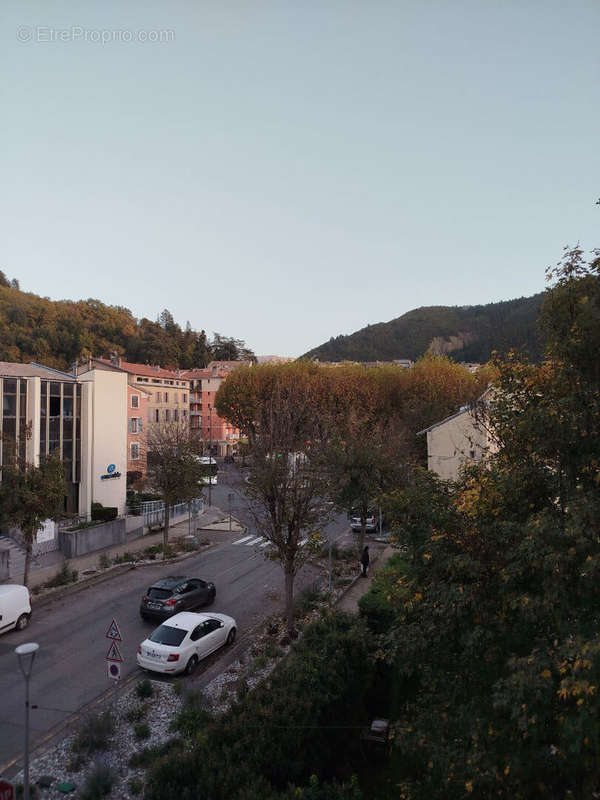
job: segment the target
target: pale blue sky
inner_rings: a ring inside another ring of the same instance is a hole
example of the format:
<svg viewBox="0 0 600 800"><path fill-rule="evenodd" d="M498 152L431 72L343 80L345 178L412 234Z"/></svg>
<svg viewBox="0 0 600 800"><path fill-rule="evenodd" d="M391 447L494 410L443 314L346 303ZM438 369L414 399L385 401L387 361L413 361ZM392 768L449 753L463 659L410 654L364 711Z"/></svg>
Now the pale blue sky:
<svg viewBox="0 0 600 800"><path fill-rule="evenodd" d="M54 299L95 297L153 319L166 306L179 323L244 338L256 352L296 356L332 336L396 317L417 306L484 303L536 293L544 287L544 267L557 261L565 243L600 247L600 95L599 0L423 0L387 2L380 0L237 0L119 0L3 0L0 66L2 86L1 268L25 289ZM139 41L160 35L170 42Z"/></svg>

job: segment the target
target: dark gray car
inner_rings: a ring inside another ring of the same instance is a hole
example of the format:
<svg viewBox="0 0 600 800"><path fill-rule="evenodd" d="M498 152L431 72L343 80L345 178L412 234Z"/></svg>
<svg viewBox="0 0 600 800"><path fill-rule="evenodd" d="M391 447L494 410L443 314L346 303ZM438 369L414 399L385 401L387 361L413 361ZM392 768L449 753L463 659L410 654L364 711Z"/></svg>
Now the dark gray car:
<svg viewBox="0 0 600 800"><path fill-rule="evenodd" d="M146 620L164 620L182 611L192 611L213 602L217 593L214 583L195 578L180 576L173 576L158 581L148 588L147 593L141 598L140 613L141 617Z"/></svg>

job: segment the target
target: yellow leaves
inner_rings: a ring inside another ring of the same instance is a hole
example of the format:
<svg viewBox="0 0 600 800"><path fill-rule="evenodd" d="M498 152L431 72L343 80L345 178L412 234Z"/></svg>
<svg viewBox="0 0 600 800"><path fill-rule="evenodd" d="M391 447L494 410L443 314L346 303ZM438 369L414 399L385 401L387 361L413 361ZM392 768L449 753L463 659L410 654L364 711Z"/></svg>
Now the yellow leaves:
<svg viewBox="0 0 600 800"><path fill-rule="evenodd" d="M510 764L507 764L504 770L504 775L506 776L509 774L510 770Z"/></svg>
<svg viewBox="0 0 600 800"><path fill-rule="evenodd" d="M579 698L577 701L577 705L579 706L583 705L584 701L584 699L583 698Z"/></svg>
<svg viewBox="0 0 600 800"><path fill-rule="evenodd" d="M430 555L432 554L426 553L423 554L423 558L426 562L427 561L431 560L432 556Z"/></svg>
<svg viewBox="0 0 600 800"><path fill-rule="evenodd" d="M465 783L465 789L467 792L468 793L472 793L473 789L473 785L472 781L468 781L466 782Z"/></svg>
<svg viewBox="0 0 600 800"><path fill-rule="evenodd" d="M546 669L542 671L541 676L543 678L547 679L551 677L551 673L550 670Z"/></svg>
<svg viewBox="0 0 600 800"><path fill-rule="evenodd" d="M433 762L431 761L429 761L427 765L428 768L431 769L433 768Z"/></svg>

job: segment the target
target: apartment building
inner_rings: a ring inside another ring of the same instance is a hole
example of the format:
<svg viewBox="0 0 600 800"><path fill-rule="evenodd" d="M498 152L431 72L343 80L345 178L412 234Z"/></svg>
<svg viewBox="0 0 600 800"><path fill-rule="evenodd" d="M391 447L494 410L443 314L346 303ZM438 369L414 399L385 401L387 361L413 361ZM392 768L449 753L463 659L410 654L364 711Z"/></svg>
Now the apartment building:
<svg viewBox="0 0 600 800"><path fill-rule="evenodd" d="M114 357L110 359L98 359L127 373L129 386L143 389L147 392L146 418L147 424L167 422L189 422L189 406L190 380L184 377L182 371L165 369L159 366L140 364L125 361L118 357Z"/></svg>
<svg viewBox="0 0 600 800"><path fill-rule="evenodd" d="M127 470L133 479L134 474L137 479L143 478L147 471L147 447L148 403L149 391L136 386L131 386L128 382L127 391Z"/></svg>
<svg viewBox="0 0 600 800"><path fill-rule="evenodd" d="M187 370L181 374L190 380L190 427L196 431L206 446L206 452L216 455L225 456L236 454L240 438L240 430L219 416L214 408L214 400L217 392L223 382L233 370L249 362L229 361L213 361L204 369Z"/></svg>

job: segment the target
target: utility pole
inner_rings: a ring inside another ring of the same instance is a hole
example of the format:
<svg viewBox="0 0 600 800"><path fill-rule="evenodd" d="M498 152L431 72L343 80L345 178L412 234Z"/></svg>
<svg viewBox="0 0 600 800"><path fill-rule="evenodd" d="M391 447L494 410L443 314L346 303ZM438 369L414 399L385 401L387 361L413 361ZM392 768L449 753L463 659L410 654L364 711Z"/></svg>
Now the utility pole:
<svg viewBox="0 0 600 800"><path fill-rule="evenodd" d="M208 482L209 490L209 507L213 506L212 505L212 466L211 462L212 458L212 409L209 405L209 459L208 470L209 484Z"/></svg>

